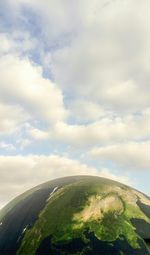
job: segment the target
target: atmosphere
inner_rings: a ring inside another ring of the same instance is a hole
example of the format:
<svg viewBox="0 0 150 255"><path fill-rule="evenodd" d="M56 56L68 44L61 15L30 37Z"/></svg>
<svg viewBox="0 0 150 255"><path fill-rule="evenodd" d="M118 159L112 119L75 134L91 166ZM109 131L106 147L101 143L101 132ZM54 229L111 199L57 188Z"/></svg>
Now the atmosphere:
<svg viewBox="0 0 150 255"><path fill-rule="evenodd" d="M22 0L0 0L0 7L0 138L0 209L13 198L36 185L59 177L77 175L93 175L105 177L124 183L150 195L150 83L150 0L144 0Z"/></svg>

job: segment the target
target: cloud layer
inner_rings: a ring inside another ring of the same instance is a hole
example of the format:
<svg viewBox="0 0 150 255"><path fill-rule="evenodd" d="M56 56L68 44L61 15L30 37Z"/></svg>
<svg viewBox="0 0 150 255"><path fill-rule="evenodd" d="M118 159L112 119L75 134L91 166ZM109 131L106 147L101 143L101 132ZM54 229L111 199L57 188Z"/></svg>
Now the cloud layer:
<svg viewBox="0 0 150 255"><path fill-rule="evenodd" d="M102 160L109 160L116 164L116 165L120 165L123 167L129 168L137 170L149 170L150 166L150 159L149 155L150 147L150 142L143 142L139 143L135 142L128 142L130 143L121 144L117 144L100 148L98 148L92 149L91 154L96 157L100 158Z"/></svg>

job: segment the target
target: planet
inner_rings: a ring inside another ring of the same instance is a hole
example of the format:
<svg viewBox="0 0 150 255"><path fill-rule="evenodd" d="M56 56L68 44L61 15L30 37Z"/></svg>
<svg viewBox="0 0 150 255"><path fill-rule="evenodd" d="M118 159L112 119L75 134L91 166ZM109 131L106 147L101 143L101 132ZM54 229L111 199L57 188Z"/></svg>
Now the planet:
<svg viewBox="0 0 150 255"><path fill-rule="evenodd" d="M99 177L91 176L73 176L56 179L37 186L14 199L0 211L0 255L150 255L150 198L135 189L115 181Z"/></svg>

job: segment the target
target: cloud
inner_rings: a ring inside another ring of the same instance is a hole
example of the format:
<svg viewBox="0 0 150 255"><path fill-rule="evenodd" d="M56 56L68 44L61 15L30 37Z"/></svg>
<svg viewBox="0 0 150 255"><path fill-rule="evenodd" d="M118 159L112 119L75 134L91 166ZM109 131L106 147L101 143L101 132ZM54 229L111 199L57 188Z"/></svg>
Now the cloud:
<svg viewBox="0 0 150 255"><path fill-rule="evenodd" d="M32 141L30 139L24 138L19 138L16 142L16 146L19 147L20 150L22 150L32 144Z"/></svg>
<svg viewBox="0 0 150 255"><path fill-rule="evenodd" d="M110 161L114 163L115 164L127 169L144 170L150 170L150 159L149 154L150 148L150 144L149 140L144 142L130 142L123 144L116 144L104 147L99 148L95 148L91 150L91 155L102 160Z"/></svg>
<svg viewBox="0 0 150 255"><path fill-rule="evenodd" d="M61 90L57 86L49 80L45 78L43 78L42 69L40 66L34 64L27 58L20 58L17 56L10 54L1 57L0 64L1 73L0 82L0 97L3 102L11 104L18 107L18 112L20 107L35 120L41 120L46 122L50 124L59 120L63 120L66 118L67 114L63 104L63 96ZM11 116L11 110L10 113Z"/></svg>
<svg viewBox="0 0 150 255"><path fill-rule="evenodd" d="M78 0L74 3L69 1L65 1L63 2L59 0L53 0L49 1L45 0L41 1L29 0L18 0L17 3L17 8L27 7L36 17L38 22L36 24L39 30L41 30L42 38L46 45L50 47L54 47L59 48L62 46L64 46L69 43L71 39L78 30L78 27L81 26L81 20L82 20L81 16L79 12L79 2ZM49 25L50 27L52 29L49 29Z"/></svg>
<svg viewBox="0 0 150 255"><path fill-rule="evenodd" d="M113 174L107 169L103 169L99 171L99 170L95 168L89 167L85 164L81 163L77 160L73 160L68 158L54 155L47 156L41 155L22 156L16 155L18 156L0 156L0 202L1 200L0 206L2 206L8 202L11 199L28 189L36 185L58 177L73 175L96 175L101 176L119 181L126 183L130 183L128 177L124 176L117 176Z"/></svg>
<svg viewBox="0 0 150 255"><path fill-rule="evenodd" d="M70 115L72 112L74 115L74 122L76 121L77 123L92 122L97 120L109 114L109 112L106 112L101 105L100 105L96 103L88 101L90 100L80 99L76 99L75 101L71 102L69 106L70 111Z"/></svg>
<svg viewBox="0 0 150 255"><path fill-rule="evenodd" d="M0 105L0 120L1 118L0 125L0 135L5 135L15 133L19 130L26 121L30 119L30 116L20 105L16 104L17 105L4 103L1 102Z"/></svg>
<svg viewBox="0 0 150 255"><path fill-rule="evenodd" d="M49 53L50 59L49 72L53 74L54 79L57 84L63 91L71 96L76 102L76 97L84 97L92 103L101 104L103 109L114 111L116 113L135 112L140 111L149 105L149 59L149 46L150 42L149 23L149 15L148 11L150 4L147 0L140 2L127 0L122 2L118 1L100 1L96 0L92 1L86 0L78 1L73 5L73 1L67 1L63 2L59 0L52 1L18 0L14 0L14 7L22 18L27 22L30 17L31 13L35 16L34 28L38 31L40 30L40 36L42 36L42 41L46 48L45 52L39 53L43 58L43 64ZM24 15L24 8L28 8ZM11 5L11 1L6 1ZM45 51L42 47L41 51ZM31 33L33 32L31 27Z"/></svg>
<svg viewBox="0 0 150 255"><path fill-rule="evenodd" d="M12 31L12 33L11 34L7 33L0 33L0 38L1 44L0 51L0 55L4 55L9 53L23 56L24 54L29 52L33 50L37 47L37 40L33 37L32 37L28 31L19 31L15 30L17 31Z"/></svg>
<svg viewBox="0 0 150 255"><path fill-rule="evenodd" d="M28 135L34 139L37 140L45 140L50 138L49 133L46 131L41 130L36 128L33 128L33 127L29 125L28 130Z"/></svg>
<svg viewBox="0 0 150 255"><path fill-rule="evenodd" d="M66 120L68 113L64 106L62 92L55 83L44 77L42 67L38 64L36 64L24 54L27 49L27 51L33 49L34 43L34 39L30 37L29 32L13 31L11 35L3 33L0 34L1 43L2 41L0 52L1 56L0 63L1 74L0 81L0 116L1 120L0 129L0 135L19 134L19 130L23 128L28 129L28 135L31 131L37 138L36 126L47 126L54 125L58 121ZM18 139L23 139L27 142L28 138L16 138ZM26 146L20 144L21 148L25 148ZM41 130L40 137L42 132Z"/></svg>
<svg viewBox="0 0 150 255"><path fill-rule="evenodd" d="M150 78L148 72L148 41L150 44L150 40L148 24L149 17L147 11L147 1L142 2L142 4L137 4L133 5L133 1L127 1L123 3L119 1L114 1L105 8L102 8L101 1L95 1L89 5L92 7L88 9L88 4L85 4L86 14L81 8L81 12L85 21L85 26L80 29L78 35L70 45L54 52L52 56L52 65L55 78L57 82L63 89L63 90L71 92L73 90L77 97L81 96L100 103L102 104L104 108L110 109L116 112L133 112L142 110L149 105L149 87L147 82ZM145 14L138 15L142 7L142 9Z"/></svg>
<svg viewBox="0 0 150 255"><path fill-rule="evenodd" d="M13 45L12 41L8 39L6 35L2 33L0 35L1 46L0 49L0 54L5 54L9 52L10 50L11 48L12 50Z"/></svg>
<svg viewBox="0 0 150 255"><path fill-rule="evenodd" d="M142 4L131 1L124 1L123 4L119 1L100 1L96 0L92 1L77 1L73 9L72 2L66 1L65 3L59 0L55 1L29 1L19 0L15 2L14 8L19 8L19 13L24 20L28 20L29 10L34 13L36 17L34 25L37 30L40 28L43 36L42 40L47 49L45 53L42 51L43 63L48 63L49 72L53 74L54 79L58 87L62 89L61 93L69 95L72 101L70 105L72 114L71 118L76 117L77 122L93 121L101 115L101 109L105 112L114 112L114 114L129 114L141 111L149 106L149 85L148 87L149 74L148 47L150 40L148 23L149 17L147 10L148 1L142 1ZM78 117L78 113L77 105L81 105L81 112ZM27 8L26 17L23 11L26 6ZM50 63L46 61L48 54L50 57ZM137 15L141 9L142 11L141 15ZM87 110L85 105L87 100Z"/></svg>
<svg viewBox="0 0 150 255"><path fill-rule="evenodd" d="M27 109L29 108L34 113L39 116L43 117L44 120L49 121L54 121L58 119L63 119L65 115L65 112L63 108L63 98L61 92L53 83L46 79L42 78L42 71L40 67L32 65L28 59L21 59L15 58L11 56L8 56L1 59L0 67L2 72L1 81L1 95L3 95L3 99L9 97L15 101L16 99L24 105ZM11 86L12 90L9 90L9 86Z"/></svg>
<svg viewBox="0 0 150 255"><path fill-rule="evenodd" d="M68 144L77 148L83 148L87 150L90 147L98 145L103 146L112 144L117 143L126 143L130 141L143 140L147 140L150 135L150 109L148 108L139 114L132 115L119 116L112 112L107 112L103 111L105 116L101 116L98 121L91 121L86 124L85 119L78 122L80 116L84 111L85 109L81 107L81 109L79 116L75 117L76 121L73 125L65 122L57 122L52 128L45 130L37 129L30 127L28 130L29 135L35 139L40 140L44 140L48 139L59 142L59 143ZM92 114L96 113L93 110ZM77 108L76 111L80 109ZM100 110L99 114L102 112ZM89 119L91 120L91 115Z"/></svg>
<svg viewBox="0 0 150 255"><path fill-rule="evenodd" d="M0 142L0 149L5 150L12 151L16 150L15 146L12 144L7 143L3 142Z"/></svg>
<svg viewBox="0 0 150 255"><path fill-rule="evenodd" d="M104 145L106 144L110 144L118 142L126 142L126 141L146 139L149 137L150 133L150 118L149 120L150 113L149 109L147 109L138 115L129 115L120 117L113 114L108 114L108 116L100 118L100 120L91 123L85 124L78 124L70 125L63 122L59 122L55 124L54 130L50 130L49 134L51 138L68 143L75 145L81 146L92 146L96 144Z"/></svg>

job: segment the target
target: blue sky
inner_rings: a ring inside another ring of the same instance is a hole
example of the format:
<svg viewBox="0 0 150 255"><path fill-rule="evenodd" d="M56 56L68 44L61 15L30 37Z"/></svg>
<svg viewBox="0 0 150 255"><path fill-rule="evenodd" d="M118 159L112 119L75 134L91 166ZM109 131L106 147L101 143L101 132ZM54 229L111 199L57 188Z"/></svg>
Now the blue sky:
<svg viewBox="0 0 150 255"><path fill-rule="evenodd" d="M12 198L39 183L62 176L80 174L88 174L102 176L120 181L130 185L150 195L149 181L150 177L150 89L149 85L150 77L149 54L150 36L149 26L150 20L149 14L150 4L148 0L118 0L114 1L104 0L46 0L40 1L30 0L1 0L0 5L0 110L0 207L4 206Z"/></svg>

